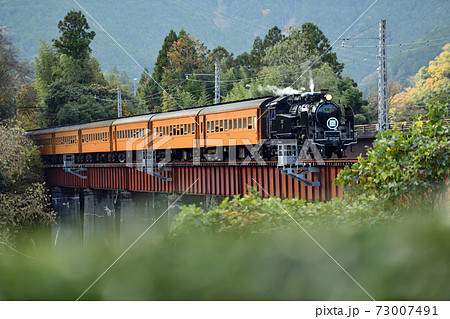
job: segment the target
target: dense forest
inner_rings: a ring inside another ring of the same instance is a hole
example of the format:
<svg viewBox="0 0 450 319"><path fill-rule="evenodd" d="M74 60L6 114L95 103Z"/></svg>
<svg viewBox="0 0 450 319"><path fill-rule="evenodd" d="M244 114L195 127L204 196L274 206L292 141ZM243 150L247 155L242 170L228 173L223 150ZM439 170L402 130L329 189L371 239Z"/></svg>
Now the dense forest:
<svg viewBox="0 0 450 319"><path fill-rule="evenodd" d="M286 27L298 27L307 22L315 23L333 43L351 23L375 1L369 0L351 0L343 1L323 0L319 2L312 0L289 0L280 5L279 1L269 0L221 1L211 0L191 1L169 0L146 1L142 0L112 1L101 0L92 2L78 1L117 41L133 55L140 64L151 69L156 61L157 54L165 37L171 29L178 30L184 29L211 48L222 46L236 55L250 51L256 36L263 37L271 27L278 26L282 31ZM378 38L378 28L375 24L381 19L387 20L388 44L411 43L448 22L449 2L444 0L401 0L399 1L377 1L344 36L349 37L375 25L356 37L371 38ZM38 54L39 39L49 42L58 33L55 21L59 21L71 9L81 10L75 2L51 0L39 1L15 0L0 2L0 25L7 26L21 57L32 61ZM347 41L344 49L339 39L333 47L340 61L346 65L343 75L349 74L358 82L377 69L377 40L362 40L355 41ZM126 71L131 78L138 77L143 71L89 18L90 25L97 34L96 40L92 44L93 54L99 61L104 71L111 71L115 65L120 71ZM418 69L409 71L410 76L437 55L444 42L435 42L428 45L433 54L420 56L420 65L413 65ZM411 46L390 46L387 54L393 58L397 52L411 49ZM370 87L377 84L369 77L364 85ZM448 33L438 38L448 37ZM420 53L419 49L411 52Z"/></svg>

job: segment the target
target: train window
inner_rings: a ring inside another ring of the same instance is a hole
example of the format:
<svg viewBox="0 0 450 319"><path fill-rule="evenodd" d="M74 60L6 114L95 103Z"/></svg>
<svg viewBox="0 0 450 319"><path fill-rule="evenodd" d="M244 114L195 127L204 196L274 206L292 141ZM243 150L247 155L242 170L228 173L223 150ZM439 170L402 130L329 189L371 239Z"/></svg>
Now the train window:
<svg viewBox="0 0 450 319"><path fill-rule="evenodd" d="M248 129L252 129L252 117L248 117Z"/></svg>
<svg viewBox="0 0 450 319"><path fill-rule="evenodd" d="M220 132L223 132L224 128L223 130L223 120L220 120Z"/></svg>
<svg viewBox="0 0 450 319"><path fill-rule="evenodd" d="M228 120L225 120L224 123L224 128L226 132L228 129Z"/></svg>
<svg viewBox="0 0 450 319"><path fill-rule="evenodd" d="M191 124L192 128L192 134L194 134L195 129L194 125L196 124L193 123Z"/></svg>
<svg viewBox="0 0 450 319"><path fill-rule="evenodd" d="M201 122L201 127L200 130L201 128L201 133L203 133L204 122Z"/></svg>
<svg viewBox="0 0 450 319"><path fill-rule="evenodd" d="M217 132L219 131L219 122L217 119L215 122L215 129L214 127L216 133Z"/></svg>
<svg viewBox="0 0 450 319"><path fill-rule="evenodd" d="M247 127L247 118L244 118L243 121L243 128L246 129Z"/></svg>
<svg viewBox="0 0 450 319"><path fill-rule="evenodd" d="M173 134L172 124L171 126L170 124L169 129L169 135L172 136Z"/></svg>
<svg viewBox="0 0 450 319"><path fill-rule="evenodd" d="M237 129L237 119L233 119L233 129Z"/></svg>
<svg viewBox="0 0 450 319"><path fill-rule="evenodd" d="M211 132L210 131L210 123L208 120L207 125L207 133Z"/></svg>
<svg viewBox="0 0 450 319"><path fill-rule="evenodd" d="M184 129L182 124L181 127L179 131L179 135L184 135Z"/></svg>
<svg viewBox="0 0 450 319"><path fill-rule="evenodd" d="M190 134L191 132L191 124L188 124L187 126L188 130L187 134Z"/></svg>
<svg viewBox="0 0 450 319"><path fill-rule="evenodd" d="M187 128L187 124L184 124L184 134L187 134L188 132Z"/></svg>
<svg viewBox="0 0 450 319"><path fill-rule="evenodd" d="M163 127L163 135L166 135L166 129L167 128Z"/></svg>
<svg viewBox="0 0 450 319"><path fill-rule="evenodd" d="M241 129L242 127L242 120L240 117L238 120L238 128Z"/></svg>

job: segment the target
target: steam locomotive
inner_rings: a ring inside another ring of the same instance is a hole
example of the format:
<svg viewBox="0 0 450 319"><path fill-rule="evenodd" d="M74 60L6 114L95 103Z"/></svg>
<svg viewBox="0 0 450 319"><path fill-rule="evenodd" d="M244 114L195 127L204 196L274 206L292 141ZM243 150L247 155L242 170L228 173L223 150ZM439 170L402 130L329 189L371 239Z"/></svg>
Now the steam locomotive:
<svg viewBox="0 0 450 319"><path fill-rule="evenodd" d="M281 97L273 101L268 104L268 116L266 120L268 124L268 132L269 139L292 139L297 141L299 145L303 145L309 138L317 147L322 157L329 158L335 153L340 159L348 145L355 144L354 121L354 114L351 107L344 107L344 112L345 116L342 120L342 110L336 103L332 102L332 95L326 91L321 91Z"/></svg>
<svg viewBox="0 0 450 319"><path fill-rule="evenodd" d="M232 159L244 159L253 154L255 149L263 159L273 159L277 154L276 143L290 140L301 146L309 140L317 148L322 156L328 158L334 154L342 158L345 148L355 142L353 110L349 107L343 108L344 118L341 109L332 99L331 94L321 91L288 96L253 99L161 113L155 113L101 121L83 124L29 131L28 135L40 146L41 153L45 161L53 164L62 163L63 154L74 154L77 163L93 163L135 161L139 158L139 153L150 150L154 152L154 157L158 162L169 156L171 161L191 161L198 153L203 161L228 161Z"/></svg>

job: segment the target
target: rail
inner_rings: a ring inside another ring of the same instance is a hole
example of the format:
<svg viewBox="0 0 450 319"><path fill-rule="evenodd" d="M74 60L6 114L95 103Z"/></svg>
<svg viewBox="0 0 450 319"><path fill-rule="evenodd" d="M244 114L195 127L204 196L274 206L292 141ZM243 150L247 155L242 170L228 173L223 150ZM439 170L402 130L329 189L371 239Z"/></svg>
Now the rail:
<svg viewBox="0 0 450 319"><path fill-rule="evenodd" d="M362 125L355 125L355 132L376 132L377 130L377 124L366 124ZM389 123L388 128L389 129L393 129L395 125L396 126L402 130L406 130L410 128L412 126L413 122L397 122L395 123ZM450 125L450 119L445 119L444 122L446 125ZM422 121L423 125L427 123L427 121Z"/></svg>

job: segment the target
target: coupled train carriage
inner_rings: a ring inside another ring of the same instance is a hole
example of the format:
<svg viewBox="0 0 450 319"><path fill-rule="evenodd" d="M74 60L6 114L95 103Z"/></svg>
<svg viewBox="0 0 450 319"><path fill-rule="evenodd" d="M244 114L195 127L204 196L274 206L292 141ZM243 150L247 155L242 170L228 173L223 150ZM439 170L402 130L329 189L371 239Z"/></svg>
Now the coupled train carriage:
<svg viewBox="0 0 450 319"><path fill-rule="evenodd" d="M332 101L332 96L325 91L279 97L261 98L194 108L163 113L156 113L106 120L77 125L34 130L26 133L40 146L41 154L46 162L52 164L62 164L63 154L75 154L75 163L107 163L135 161L139 151L152 149L158 162L169 157L171 161L191 161L200 150L201 161L227 161L233 158L237 160L247 158L251 149L256 150L263 159L274 159L277 155L277 144L286 140L294 141L301 147L306 140L310 139L324 157L330 157L334 154L341 158L347 146L355 142L353 110L348 107L344 107L344 119L340 107Z"/></svg>

